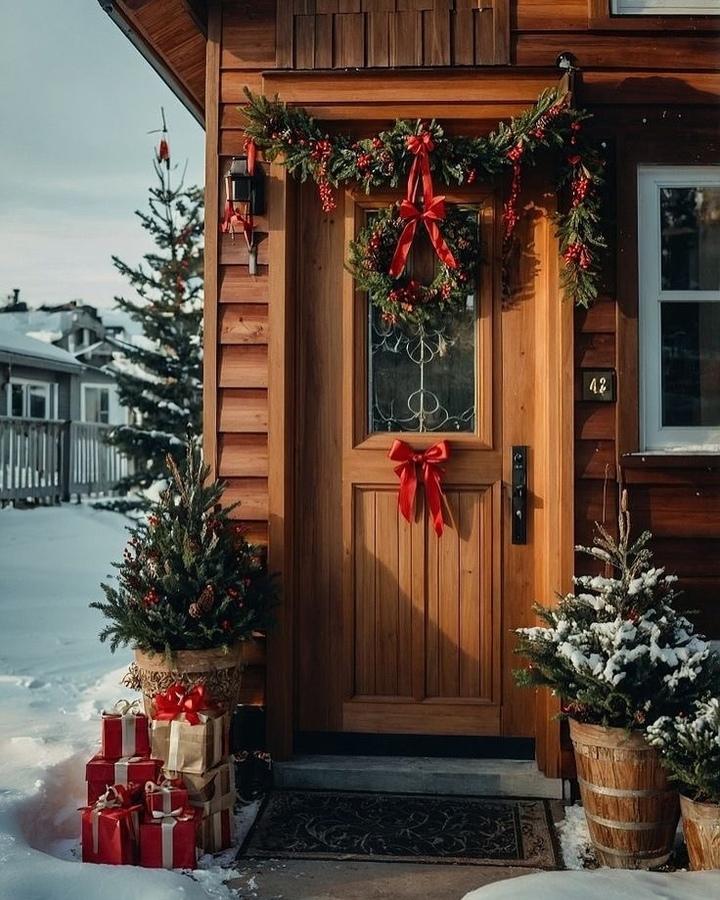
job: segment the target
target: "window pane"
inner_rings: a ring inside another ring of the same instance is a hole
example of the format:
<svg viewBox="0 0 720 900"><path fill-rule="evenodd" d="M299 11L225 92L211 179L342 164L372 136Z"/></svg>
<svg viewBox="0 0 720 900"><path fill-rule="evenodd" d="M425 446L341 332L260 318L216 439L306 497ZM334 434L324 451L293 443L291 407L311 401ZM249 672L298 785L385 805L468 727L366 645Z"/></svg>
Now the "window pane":
<svg viewBox="0 0 720 900"><path fill-rule="evenodd" d="M720 303L661 303L662 349L662 426L720 426Z"/></svg>
<svg viewBox="0 0 720 900"><path fill-rule="evenodd" d="M29 405L29 416L33 418L47 418L47 393L45 387L34 385L27 385Z"/></svg>
<svg viewBox="0 0 720 900"><path fill-rule="evenodd" d="M99 389L99 422L107 424L109 421L109 389Z"/></svg>
<svg viewBox="0 0 720 900"><path fill-rule="evenodd" d="M23 406L23 386L19 384L11 384L11 415L15 417L22 417L24 413Z"/></svg>
<svg viewBox="0 0 720 900"><path fill-rule="evenodd" d="M109 393L108 389L92 387L85 387L85 421L93 423L108 423L109 419Z"/></svg>
<svg viewBox="0 0 720 900"><path fill-rule="evenodd" d="M663 290L720 290L720 186L714 187L683 187L661 188L660 195L661 227L661 281Z"/></svg>
<svg viewBox="0 0 720 900"><path fill-rule="evenodd" d="M475 428L475 299L470 295L466 311L457 317L441 332L402 328L384 324L376 307L370 305L369 340L369 428L371 432L387 431L408 432L448 431L472 432Z"/></svg>

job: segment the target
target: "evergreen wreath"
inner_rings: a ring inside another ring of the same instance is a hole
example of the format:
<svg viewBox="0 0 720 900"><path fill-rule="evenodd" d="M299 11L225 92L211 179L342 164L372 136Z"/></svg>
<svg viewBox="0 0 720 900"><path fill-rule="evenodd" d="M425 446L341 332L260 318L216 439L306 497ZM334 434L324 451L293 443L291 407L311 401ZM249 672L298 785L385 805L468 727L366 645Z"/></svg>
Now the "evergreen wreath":
<svg viewBox="0 0 720 900"><path fill-rule="evenodd" d="M455 269L440 261L437 273L429 285L421 285L404 272L397 279L390 275L389 268L399 239L405 225L398 213L398 204L378 212L350 244L350 256L347 268L353 274L358 289L367 292L372 302L378 307L385 322L390 325L400 324L424 327L437 326L439 318L448 313L462 310L465 306L467 295L472 292L478 261L477 226L464 210L450 208L443 223L443 238L458 264Z"/></svg>
<svg viewBox="0 0 720 900"><path fill-rule="evenodd" d="M438 122L398 120L392 127L372 137L356 140L347 135L330 135L303 109L245 91L249 102L242 110L247 121L246 132L270 162L280 158L290 173L303 181L311 177L318 186L324 212L335 208L334 189L343 184L358 183L368 192L378 188L398 187L407 177L415 159L408 147L408 139L427 133L434 144L428 159L433 176L444 186L472 184L510 171L512 185L504 207L505 257L509 255L519 217L521 176L525 165L533 164L541 154L552 152L559 163L557 187L568 198L563 210L556 217L556 231L564 264L561 283L566 296L579 306L588 307L598 295L600 273L599 252L606 246L601 227L601 205L599 191L603 181L603 163L596 148L587 141L583 127L590 113L570 106L568 95L557 88L543 91L535 105L483 137L447 136Z"/></svg>

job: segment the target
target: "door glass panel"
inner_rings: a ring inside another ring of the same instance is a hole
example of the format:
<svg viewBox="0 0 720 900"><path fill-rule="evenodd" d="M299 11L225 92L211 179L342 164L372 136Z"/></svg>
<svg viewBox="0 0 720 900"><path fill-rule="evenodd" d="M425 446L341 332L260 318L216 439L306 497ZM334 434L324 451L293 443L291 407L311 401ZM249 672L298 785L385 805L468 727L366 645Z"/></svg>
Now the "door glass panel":
<svg viewBox="0 0 720 900"><path fill-rule="evenodd" d="M676 303L662 302L661 307L662 349L662 426L720 426L720 302L688 302Z"/></svg>
<svg viewBox="0 0 720 900"><path fill-rule="evenodd" d="M391 325L384 321L378 309L368 300L368 367L368 432L474 432L476 427L476 347L477 295L473 292L468 294L464 308L432 327L415 327L404 324ZM425 284L432 280L436 258L424 232L418 229L408 265L409 273ZM468 209L468 214L477 218L477 211Z"/></svg>
<svg viewBox="0 0 720 900"><path fill-rule="evenodd" d="M24 396L23 385L19 384L11 384L11 415L15 417L23 417L24 413Z"/></svg>
<svg viewBox="0 0 720 900"><path fill-rule="evenodd" d="M661 282L663 290L720 290L720 187L661 187L660 192L661 233Z"/></svg>

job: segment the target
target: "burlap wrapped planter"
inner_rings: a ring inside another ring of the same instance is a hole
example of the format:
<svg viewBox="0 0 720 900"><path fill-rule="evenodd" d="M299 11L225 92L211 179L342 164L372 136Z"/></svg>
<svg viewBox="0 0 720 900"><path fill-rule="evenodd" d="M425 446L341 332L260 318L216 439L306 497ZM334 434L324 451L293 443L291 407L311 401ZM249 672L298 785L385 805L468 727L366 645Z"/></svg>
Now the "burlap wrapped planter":
<svg viewBox="0 0 720 900"><path fill-rule="evenodd" d="M670 787L657 750L647 744L642 733L585 724L570 719L570 733L574 748L579 785L592 843L599 862L610 867L636 869L653 869L666 863L673 848L679 813L678 792Z"/></svg>
<svg viewBox="0 0 720 900"><path fill-rule="evenodd" d="M146 713L153 716L153 698L174 683L180 683L189 688L201 682L205 684L211 697L232 713L239 699L244 663L244 644L240 642L229 648L214 648L203 650L187 650L175 651L172 656L139 650L134 651L135 658L123 682L129 687L142 692Z"/></svg>

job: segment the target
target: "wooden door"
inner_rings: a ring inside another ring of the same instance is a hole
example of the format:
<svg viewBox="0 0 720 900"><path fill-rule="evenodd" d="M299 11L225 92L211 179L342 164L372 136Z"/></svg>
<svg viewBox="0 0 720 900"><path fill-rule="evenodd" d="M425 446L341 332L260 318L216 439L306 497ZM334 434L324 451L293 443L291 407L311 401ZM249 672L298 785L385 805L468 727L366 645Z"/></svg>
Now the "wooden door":
<svg viewBox="0 0 720 900"><path fill-rule="evenodd" d="M448 197L449 202L463 203L476 219L483 249L477 288L466 309L464 332L450 337L449 347L435 336L428 350L445 354L440 377L430 390L424 357L420 399L432 395L436 399L422 405L411 389L417 352L409 364L378 360L377 353L392 353L375 334L378 328L366 295L355 292L352 277L342 268L348 242L371 212L395 198L345 195L332 219L320 215L314 194L303 188L298 201L298 270L295 303L296 353L295 584L296 729L303 732L344 731L355 732L484 735L502 734L503 614L502 602L503 482L504 447L501 414L500 304L497 256L498 208L493 193L477 191ZM438 539L427 518L421 489L413 523L405 522L397 508L398 480L387 452L396 436L420 450L447 438L452 450L443 475L446 529ZM449 382L454 385L452 398L439 395ZM421 267L428 257L419 251L414 265ZM512 733L528 732L527 722ZM432 416L436 402L445 410Z"/></svg>

